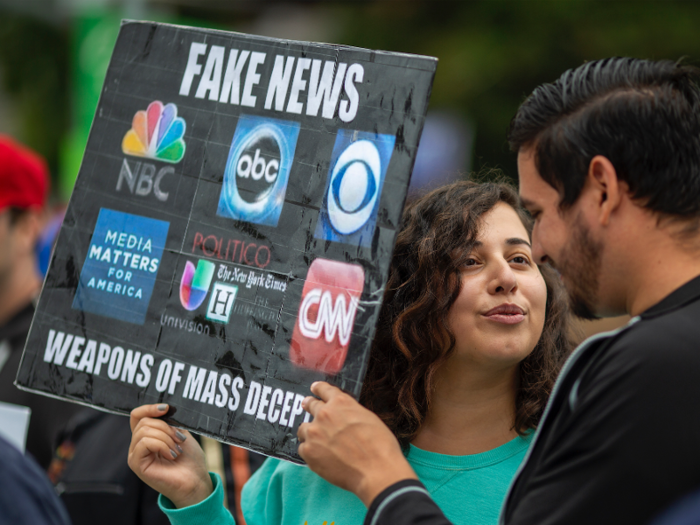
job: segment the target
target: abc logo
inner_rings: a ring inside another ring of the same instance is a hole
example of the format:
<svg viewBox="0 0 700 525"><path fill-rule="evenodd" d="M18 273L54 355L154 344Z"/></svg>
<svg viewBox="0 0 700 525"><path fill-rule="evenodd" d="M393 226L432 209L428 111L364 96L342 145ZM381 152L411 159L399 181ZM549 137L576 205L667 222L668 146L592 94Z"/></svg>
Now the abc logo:
<svg viewBox="0 0 700 525"><path fill-rule="evenodd" d="M393 149L395 137L358 131L340 130L336 139L326 195L315 236L323 239L363 245L370 245L376 221L376 213L386 171Z"/></svg>
<svg viewBox="0 0 700 525"><path fill-rule="evenodd" d="M267 126L260 126L244 145L237 162L236 169L237 186L242 199L251 203L267 199L274 186L279 174L281 154L278 139L275 135L274 129Z"/></svg>
<svg viewBox="0 0 700 525"><path fill-rule="evenodd" d="M302 298L290 348L290 360L299 367L316 370L329 374L337 374L342 368L346 358L355 318L364 284L364 271L361 266L323 259L316 259L311 264L302 293Z"/></svg>
<svg viewBox="0 0 700 525"><path fill-rule="evenodd" d="M224 175L224 181L217 211L217 215L253 223L276 226L284 203L288 179L299 131L299 123L243 115L239 119L230 150Z"/></svg>

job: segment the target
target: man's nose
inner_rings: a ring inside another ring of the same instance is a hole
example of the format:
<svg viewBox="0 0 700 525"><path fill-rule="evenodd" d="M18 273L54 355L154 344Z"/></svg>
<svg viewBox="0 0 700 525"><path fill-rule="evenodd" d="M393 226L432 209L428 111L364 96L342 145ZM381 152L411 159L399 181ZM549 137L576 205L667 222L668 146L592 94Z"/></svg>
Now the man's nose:
<svg viewBox="0 0 700 525"><path fill-rule="evenodd" d="M548 257L539 240L538 229L536 225L532 233L532 253L535 263L539 265L544 264L548 262Z"/></svg>

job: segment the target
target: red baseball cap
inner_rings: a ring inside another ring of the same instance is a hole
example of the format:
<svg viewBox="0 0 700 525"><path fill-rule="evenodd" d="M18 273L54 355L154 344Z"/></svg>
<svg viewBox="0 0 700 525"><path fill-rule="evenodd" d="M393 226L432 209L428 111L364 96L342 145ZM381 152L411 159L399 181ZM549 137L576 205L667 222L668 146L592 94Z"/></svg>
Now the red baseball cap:
<svg viewBox="0 0 700 525"><path fill-rule="evenodd" d="M0 135L0 210L10 207L24 208L37 207L43 207L46 202L49 185L49 174L45 160L34 152L5 135Z"/></svg>

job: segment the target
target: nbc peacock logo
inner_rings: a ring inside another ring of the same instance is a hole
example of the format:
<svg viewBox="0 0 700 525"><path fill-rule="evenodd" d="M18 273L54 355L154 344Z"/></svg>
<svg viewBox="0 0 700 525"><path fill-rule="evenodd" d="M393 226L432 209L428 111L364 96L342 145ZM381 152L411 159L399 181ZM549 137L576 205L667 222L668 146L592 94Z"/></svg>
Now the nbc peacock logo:
<svg viewBox="0 0 700 525"><path fill-rule="evenodd" d="M137 111L132 121L132 127L123 138L122 145L123 154L154 159L171 163L179 163L184 155L186 146L183 138L186 128L186 124L183 118L177 116L177 106L171 102L165 105L160 101L153 101L144 112L144 110Z"/></svg>

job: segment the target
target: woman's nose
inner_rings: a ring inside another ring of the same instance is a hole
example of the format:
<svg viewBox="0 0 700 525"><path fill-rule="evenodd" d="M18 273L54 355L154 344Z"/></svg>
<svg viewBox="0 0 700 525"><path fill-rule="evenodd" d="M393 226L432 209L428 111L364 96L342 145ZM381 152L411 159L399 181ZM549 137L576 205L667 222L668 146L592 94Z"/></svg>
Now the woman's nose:
<svg viewBox="0 0 700 525"><path fill-rule="evenodd" d="M489 285L489 293L493 294L502 293L512 293L517 287L517 276L506 260L504 261L493 268L493 275Z"/></svg>

